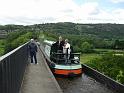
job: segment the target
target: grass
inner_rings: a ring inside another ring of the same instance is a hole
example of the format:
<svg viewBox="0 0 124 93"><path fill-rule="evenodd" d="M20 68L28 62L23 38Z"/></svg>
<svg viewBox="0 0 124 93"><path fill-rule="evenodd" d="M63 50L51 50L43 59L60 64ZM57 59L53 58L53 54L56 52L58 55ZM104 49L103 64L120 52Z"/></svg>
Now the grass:
<svg viewBox="0 0 124 93"><path fill-rule="evenodd" d="M114 52L117 53L124 53L124 51L122 50L109 49L95 49L95 51L102 53Z"/></svg>
<svg viewBox="0 0 124 93"><path fill-rule="evenodd" d="M81 64L84 63L84 64L93 59L96 58L100 57L100 54L83 54L80 56L80 60Z"/></svg>
<svg viewBox="0 0 124 93"><path fill-rule="evenodd" d="M113 52L117 54L124 54L124 51L123 50L119 50L107 49L96 49L94 50L98 52L98 54L96 53L85 54L81 54L80 59L81 64L84 63L84 64L91 60L95 58L97 58L101 57L101 54L110 53L108 52Z"/></svg>

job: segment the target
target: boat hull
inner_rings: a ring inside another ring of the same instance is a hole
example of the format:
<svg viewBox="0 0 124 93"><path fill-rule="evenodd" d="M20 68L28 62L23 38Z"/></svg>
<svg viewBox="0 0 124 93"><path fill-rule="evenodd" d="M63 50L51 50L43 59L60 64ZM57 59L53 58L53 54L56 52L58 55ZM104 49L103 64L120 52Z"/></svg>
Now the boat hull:
<svg viewBox="0 0 124 93"><path fill-rule="evenodd" d="M64 65L55 65L55 67L51 67L53 73L57 76L63 76L72 77L81 75L83 73L82 68L80 64L76 65L68 65L70 66Z"/></svg>

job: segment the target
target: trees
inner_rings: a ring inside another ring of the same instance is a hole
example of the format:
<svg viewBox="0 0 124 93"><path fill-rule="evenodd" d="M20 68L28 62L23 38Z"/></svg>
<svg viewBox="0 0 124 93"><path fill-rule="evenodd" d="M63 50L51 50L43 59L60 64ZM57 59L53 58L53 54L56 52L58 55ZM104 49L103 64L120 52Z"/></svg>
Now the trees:
<svg viewBox="0 0 124 93"><path fill-rule="evenodd" d="M114 44L114 48L117 49L124 49L124 41L122 40L115 40Z"/></svg>
<svg viewBox="0 0 124 93"><path fill-rule="evenodd" d="M9 52L15 48L23 44L31 39L32 37L37 37L37 35L38 34L34 34L31 32L13 32L9 34L7 39L5 41L5 53ZM35 35L36 35L36 36L35 36Z"/></svg>
<svg viewBox="0 0 124 93"><path fill-rule="evenodd" d="M93 45L87 42L83 42L81 45L81 52L84 53L89 53L93 52Z"/></svg>
<svg viewBox="0 0 124 93"><path fill-rule="evenodd" d="M109 54L105 54L98 58L93 59L87 63L86 64L95 69L110 77L123 84L124 84L124 61L123 63L124 59L124 55L115 55L112 53L107 53Z"/></svg>

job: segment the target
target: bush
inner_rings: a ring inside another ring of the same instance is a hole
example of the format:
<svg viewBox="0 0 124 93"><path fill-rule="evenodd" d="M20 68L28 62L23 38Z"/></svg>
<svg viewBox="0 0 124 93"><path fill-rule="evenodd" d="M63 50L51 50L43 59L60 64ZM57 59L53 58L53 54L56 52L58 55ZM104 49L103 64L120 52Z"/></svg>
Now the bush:
<svg viewBox="0 0 124 93"><path fill-rule="evenodd" d="M119 56L114 55L111 53L107 53L109 54L106 54L99 58L95 59L92 60L87 63L86 64L95 69L101 72L110 77L123 84L124 84L124 61L123 63L124 59L124 55L122 56L123 55Z"/></svg>
<svg viewBox="0 0 124 93"><path fill-rule="evenodd" d="M81 49L77 46L73 46L74 53L75 52L81 52Z"/></svg>
<svg viewBox="0 0 124 93"><path fill-rule="evenodd" d="M83 42L81 45L81 52L84 53L89 53L93 52L93 45L87 42Z"/></svg>

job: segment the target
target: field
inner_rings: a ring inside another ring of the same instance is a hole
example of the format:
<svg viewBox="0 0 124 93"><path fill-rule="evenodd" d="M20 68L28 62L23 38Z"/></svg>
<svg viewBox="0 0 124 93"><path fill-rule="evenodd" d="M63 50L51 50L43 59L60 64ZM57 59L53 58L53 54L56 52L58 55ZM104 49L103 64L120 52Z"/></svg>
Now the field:
<svg viewBox="0 0 124 93"><path fill-rule="evenodd" d="M124 53L124 51L123 50L119 50L107 49L96 49L94 50L102 54L110 52L119 53L120 54Z"/></svg>
<svg viewBox="0 0 124 93"><path fill-rule="evenodd" d="M83 54L80 56L80 60L81 64L83 63L87 63L89 61L95 58L100 57L100 55L98 54Z"/></svg>
<svg viewBox="0 0 124 93"><path fill-rule="evenodd" d="M98 53L85 54L81 54L80 59L81 64L84 63L86 63L91 60L95 58L97 58L101 57L101 55L106 53L113 52L116 54L124 54L124 51L123 50L119 50L107 49L95 49Z"/></svg>

